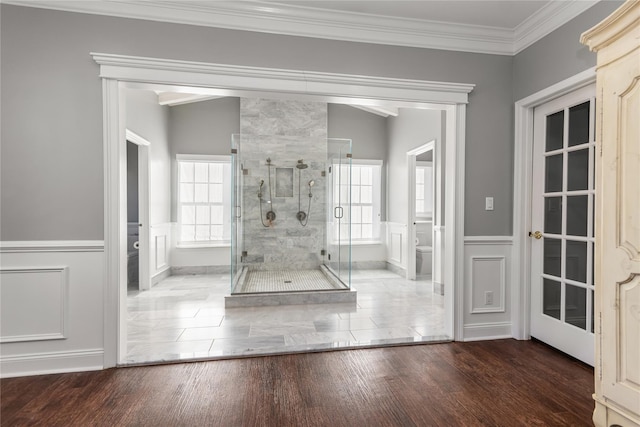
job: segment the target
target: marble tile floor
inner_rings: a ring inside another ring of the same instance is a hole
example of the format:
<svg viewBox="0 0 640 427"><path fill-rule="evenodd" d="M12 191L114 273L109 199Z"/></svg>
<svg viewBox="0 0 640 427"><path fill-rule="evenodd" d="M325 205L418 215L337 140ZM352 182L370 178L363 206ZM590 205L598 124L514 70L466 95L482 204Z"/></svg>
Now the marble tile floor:
<svg viewBox="0 0 640 427"><path fill-rule="evenodd" d="M127 355L124 364L139 364L170 361L224 358L230 357L390 345L451 340L444 332L443 296L433 294L431 281L409 281L388 270L353 270L351 286L359 291L357 304L320 304L238 308L224 308L224 297L229 291L229 276L220 274L171 276L147 291L129 291L127 301Z"/></svg>

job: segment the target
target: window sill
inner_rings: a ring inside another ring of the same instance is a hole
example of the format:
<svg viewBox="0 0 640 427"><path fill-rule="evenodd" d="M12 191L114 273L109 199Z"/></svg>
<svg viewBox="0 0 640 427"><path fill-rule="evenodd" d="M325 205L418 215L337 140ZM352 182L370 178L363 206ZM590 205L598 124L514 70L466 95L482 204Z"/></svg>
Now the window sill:
<svg viewBox="0 0 640 427"><path fill-rule="evenodd" d="M351 244L351 246L358 246L377 245L381 245L384 243L380 240L357 240L353 241L352 239ZM345 246L349 244L345 242L337 243L339 242L337 242L332 242L333 245L338 245Z"/></svg>
<svg viewBox="0 0 640 427"><path fill-rule="evenodd" d="M223 248L228 248L231 246L229 242L222 242L218 243L205 243L201 244L195 243L180 243L176 245L176 249L200 249Z"/></svg>

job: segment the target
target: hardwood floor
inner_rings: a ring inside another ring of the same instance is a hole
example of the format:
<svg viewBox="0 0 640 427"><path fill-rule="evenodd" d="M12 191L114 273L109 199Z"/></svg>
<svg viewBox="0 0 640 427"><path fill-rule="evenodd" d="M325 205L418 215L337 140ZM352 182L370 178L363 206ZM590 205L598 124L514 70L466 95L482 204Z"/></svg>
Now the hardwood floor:
<svg viewBox="0 0 640 427"><path fill-rule="evenodd" d="M437 344L274 356L117 369L92 372L4 379L0 382L1 426L45 425L50 426L499 426L591 426L593 379L593 369L536 342L509 340Z"/></svg>

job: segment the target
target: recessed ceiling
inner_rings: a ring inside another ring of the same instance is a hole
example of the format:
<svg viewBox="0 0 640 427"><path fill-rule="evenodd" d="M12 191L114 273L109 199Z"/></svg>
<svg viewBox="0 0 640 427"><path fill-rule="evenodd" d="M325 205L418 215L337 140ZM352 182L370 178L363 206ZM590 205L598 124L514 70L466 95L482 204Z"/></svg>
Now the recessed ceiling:
<svg viewBox="0 0 640 427"><path fill-rule="evenodd" d="M3 3L32 7L142 19L267 33L402 46L505 55L514 55L594 5L600 0L430 0L324 1L320 0L298 1L243 0L239 1L189 0L141 1L133 0L96 0L92 1L48 0L2 0Z"/></svg>

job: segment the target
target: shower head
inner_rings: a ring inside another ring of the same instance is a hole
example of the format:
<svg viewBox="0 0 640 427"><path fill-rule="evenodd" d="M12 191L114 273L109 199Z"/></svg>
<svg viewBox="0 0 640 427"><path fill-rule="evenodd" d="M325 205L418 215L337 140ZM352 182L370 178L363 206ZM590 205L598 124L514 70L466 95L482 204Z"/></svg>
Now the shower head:
<svg viewBox="0 0 640 427"><path fill-rule="evenodd" d="M305 169L309 166L303 162L303 159L299 159L296 166L299 169Z"/></svg>
<svg viewBox="0 0 640 427"><path fill-rule="evenodd" d="M308 184L309 188L313 187L315 185L315 181L314 180L310 180Z"/></svg>

